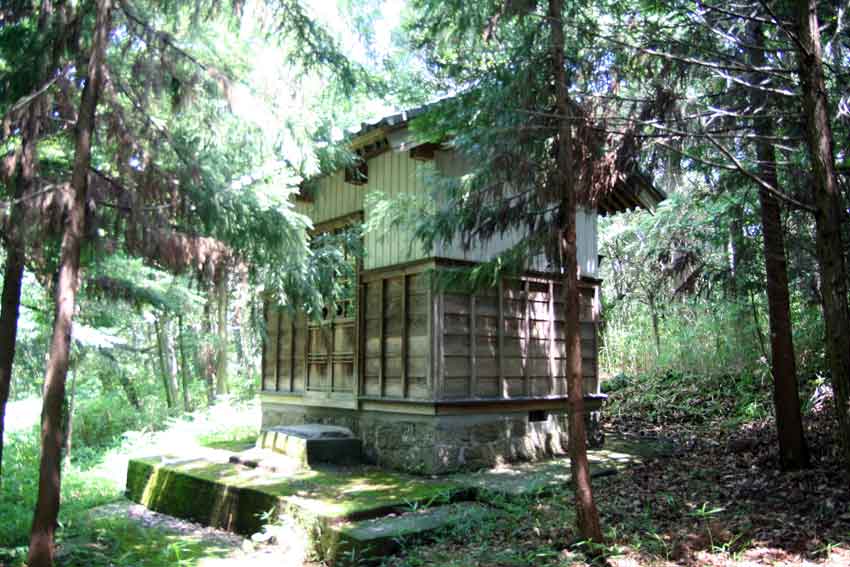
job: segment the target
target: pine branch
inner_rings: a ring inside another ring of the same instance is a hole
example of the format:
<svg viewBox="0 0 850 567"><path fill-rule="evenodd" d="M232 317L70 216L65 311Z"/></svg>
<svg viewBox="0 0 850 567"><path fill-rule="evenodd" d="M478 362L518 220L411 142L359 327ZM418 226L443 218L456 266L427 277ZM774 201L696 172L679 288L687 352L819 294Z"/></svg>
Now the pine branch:
<svg viewBox="0 0 850 567"><path fill-rule="evenodd" d="M789 196L775 188L761 177L751 172L724 146L710 135L707 138L716 148L734 164L736 169L749 178L762 188L781 200L793 205L799 209L814 213L816 209Z"/></svg>

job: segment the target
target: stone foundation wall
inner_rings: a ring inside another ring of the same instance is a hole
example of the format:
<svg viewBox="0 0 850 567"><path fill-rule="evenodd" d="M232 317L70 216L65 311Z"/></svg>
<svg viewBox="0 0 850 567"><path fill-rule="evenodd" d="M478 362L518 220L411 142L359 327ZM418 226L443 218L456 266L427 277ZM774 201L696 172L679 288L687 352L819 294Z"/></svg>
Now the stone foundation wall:
<svg viewBox="0 0 850 567"><path fill-rule="evenodd" d="M567 411L548 411L542 415L534 416L541 421L531 421L529 411L487 414L423 416L399 413L358 411L298 406L285 404L263 403L263 427L309 423L320 423L347 427L363 441L364 456L371 462L380 466L420 474L439 474L494 466L502 462L537 460L568 453ZM598 447L603 442L598 411L589 411L587 420L589 445Z"/></svg>

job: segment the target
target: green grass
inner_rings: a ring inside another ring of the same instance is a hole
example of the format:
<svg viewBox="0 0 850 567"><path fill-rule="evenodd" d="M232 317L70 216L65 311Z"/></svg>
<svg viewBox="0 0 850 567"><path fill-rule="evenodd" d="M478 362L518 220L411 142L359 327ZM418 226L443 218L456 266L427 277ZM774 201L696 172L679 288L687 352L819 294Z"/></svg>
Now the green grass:
<svg viewBox="0 0 850 567"><path fill-rule="evenodd" d="M30 527L38 489L39 448L36 430L15 432L6 439L2 485L0 489L0 509L2 513L0 524L0 548L13 548L27 545ZM63 471L60 518L60 524L66 527L73 525L81 514L93 507L116 500L121 496L121 489L108 479L91 473L87 466L79 467L75 465Z"/></svg>
<svg viewBox="0 0 850 567"><path fill-rule="evenodd" d="M57 541L80 542L95 538L83 547L93 554L110 547L112 539L89 525L87 513L91 508L120 499L123 495L128 459L134 455L178 451L188 445L211 444L234 445L246 443L259 430L259 413L256 404L222 403L212 408L162 423L166 427L161 431L148 430L124 433L103 446L87 447L81 442L74 447L74 464L62 472L62 492ZM39 440L36 427L29 425L6 434L3 459L2 482L0 486L0 565L14 565L25 555L37 492L39 461ZM162 545L162 553L140 553L139 557L160 558L144 562L129 559L116 565L183 565L175 557L182 552L178 544ZM89 565L88 561L76 560L65 565ZM116 526L117 534L125 527ZM133 552L128 548L121 552Z"/></svg>

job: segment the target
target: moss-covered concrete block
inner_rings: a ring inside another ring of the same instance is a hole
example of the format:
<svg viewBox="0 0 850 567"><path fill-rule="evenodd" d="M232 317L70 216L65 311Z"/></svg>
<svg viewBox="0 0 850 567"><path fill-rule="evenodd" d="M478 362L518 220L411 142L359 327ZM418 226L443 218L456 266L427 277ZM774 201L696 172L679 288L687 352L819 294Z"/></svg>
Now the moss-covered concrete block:
<svg viewBox="0 0 850 567"><path fill-rule="evenodd" d="M374 517L413 507L451 501L460 491L459 486L444 480L423 479L368 467L354 467L278 472L201 458L178 458L166 456L131 460L128 467L127 497L153 510L247 535L260 531L264 522L263 516L270 512L270 521L281 513L296 518L311 535L320 558L328 559L322 550L333 552L335 535L330 528L342 522Z"/></svg>
<svg viewBox="0 0 850 567"><path fill-rule="evenodd" d="M345 522L331 527L329 536L324 541L326 557L334 557L336 566L349 565L357 565L365 561L377 559L390 555L398 550L401 546L429 540L443 530L450 528L460 529L477 523L494 514L493 510L481 504L469 502L459 502L442 506L412 511L406 513L356 522Z"/></svg>
<svg viewBox="0 0 850 567"><path fill-rule="evenodd" d="M126 494L128 498L141 504L152 510L242 534L249 535L260 530L263 522L259 516L263 511L276 510L279 504L277 496L248 487L241 487L217 482L209 476L215 475L224 469L225 465L210 463L196 471L203 474L190 474L177 468L164 465L155 458L130 460L128 465Z"/></svg>

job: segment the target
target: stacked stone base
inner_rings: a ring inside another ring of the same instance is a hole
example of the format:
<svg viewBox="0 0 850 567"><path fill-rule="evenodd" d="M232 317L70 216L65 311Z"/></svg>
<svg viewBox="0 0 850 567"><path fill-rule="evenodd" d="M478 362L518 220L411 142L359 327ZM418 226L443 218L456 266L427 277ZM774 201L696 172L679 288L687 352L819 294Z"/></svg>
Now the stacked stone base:
<svg viewBox="0 0 850 567"><path fill-rule="evenodd" d="M263 403L263 428L314 423L346 427L362 440L364 459L379 466L419 474L440 474L491 467L505 462L528 461L566 454L568 449L568 413L564 410L549 410L534 417L528 410L456 415L418 415L386 412L349 410ZM586 422L589 446L601 446L603 440L599 420L598 402L590 399Z"/></svg>

